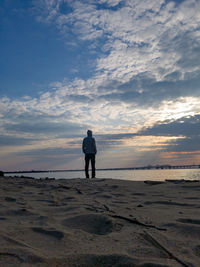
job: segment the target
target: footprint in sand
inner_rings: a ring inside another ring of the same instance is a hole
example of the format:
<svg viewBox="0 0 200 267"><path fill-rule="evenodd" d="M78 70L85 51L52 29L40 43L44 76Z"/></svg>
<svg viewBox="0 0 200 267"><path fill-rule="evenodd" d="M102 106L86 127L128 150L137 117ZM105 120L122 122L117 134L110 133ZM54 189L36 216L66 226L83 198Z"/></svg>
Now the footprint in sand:
<svg viewBox="0 0 200 267"><path fill-rule="evenodd" d="M185 218L181 218L177 220L178 222L190 224L200 224L200 220L198 219L193 219Z"/></svg>
<svg viewBox="0 0 200 267"><path fill-rule="evenodd" d="M103 255L87 254L82 255L76 254L78 255L68 255L68 259L67 260L66 265L65 264L65 260L61 259L56 261L60 267L61 266L74 266L91 267L97 266L100 267L108 266L112 266L121 267L119 266L128 267L133 267L137 265L135 263L138 261L126 255L114 254ZM159 267L162 265L155 265ZM156 266L154 265L147 265L150 266Z"/></svg>
<svg viewBox="0 0 200 267"><path fill-rule="evenodd" d="M16 202L16 198L10 197L5 197L5 201L10 202Z"/></svg>
<svg viewBox="0 0 200 267"><path fill-rule="evenodd" d="M60 240L60 238L61 240L64 236L63 232L55 230L56 229L45 229L41 227L32 227L32 230L35 232L46 235L53 237Z"/></svg>
<svg viewBox="0 0 200 267"><path fill-rule="evenodd" d="M33 266L33 264L35 264L39 263L40 264L36 266L41 266L41 262L42 264L44 260L39 256L35 254L34 254L26 249L22 249L21 247L20 249L14 248L16 249L10 248L9 251L5 252L0 252L0 266Z"/></svg>
<svg viewBox="0 0 200 267"><path fill-rule="evenodd" d="M130 202L125 201L121 201L116 200L112 201L112 203L121 204L128 204Z"/></svg>
<svg viewBox="0 0 200 267"><path fill-rule="evenodd" d="M21 209L10 210L6 211L6 215L17 216L26 216L35 215L34 213L24 208L19 208Z"/></svg>
<svg viewBox="0 0 200 267"><path fill-rule="evenodd" d="M150 202L152 201L147 201L143 203L146 205L159 204L163 205L176 206L189 206L187 207L192 206L196 206L194 205L185 203L181 203L170 201L158 201Z"/></svg>
<svg viewBox="0 0 200 267"><path fill-rule="evenodd" d="M200 245L196 245L198 246L195 246L193 250L196 256L200 257Z"/></svg>
<svg viewBox="0 0 200 267"><path fill-rule="evenodd" d="M91 214L84 214L86 215L81 215L77 216L67 219L63 220L62 224L65 226L76 229L80 229L86 232L99 235L106 235L112 232L117 230L117 228L119 229L116 224L114 224L112 220L107 216L103 215Z"/></svg>
<svg viewBox="0 0 200 267"><path fill-rule="evenodd" d="M189 238L187 239L199 240L200 232L200 227L196 225L194 225L187 223L167 223L169 224L164 224L163 227L168 227L171 231L175 231L177 235L180 235L182 237Z"/></svg>
<svg viewBox="0 0 200 267"><path fill-rule="evenodd" d="M125 195L124 194L116 193L111 194L116 197L125 197Z"/></svg>
<svg viewBox="0 0 200 267"><path fill-rule="evenodd" d="M110 195L104 194L101 194L97 195L97 197L102 198L111 199L113 197Z"/></svg>

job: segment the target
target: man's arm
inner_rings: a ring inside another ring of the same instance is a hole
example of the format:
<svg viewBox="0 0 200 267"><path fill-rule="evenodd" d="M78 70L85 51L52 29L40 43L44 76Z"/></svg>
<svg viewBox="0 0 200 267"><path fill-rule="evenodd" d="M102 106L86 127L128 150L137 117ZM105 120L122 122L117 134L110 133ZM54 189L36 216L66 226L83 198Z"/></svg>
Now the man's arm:
<svg viewBox="0 0 200 267"><path fill-rule="evenodd" d="M85 139L83 139L82 146L82 150L84 154L85 152L85 146L84 142L85 144Z"/></svg>
<svg viewBox="0 0 200 267"><path fill-rule="evenodd" d="M96 142L94 138L94 147L95 155L97 153Z"/></svg>

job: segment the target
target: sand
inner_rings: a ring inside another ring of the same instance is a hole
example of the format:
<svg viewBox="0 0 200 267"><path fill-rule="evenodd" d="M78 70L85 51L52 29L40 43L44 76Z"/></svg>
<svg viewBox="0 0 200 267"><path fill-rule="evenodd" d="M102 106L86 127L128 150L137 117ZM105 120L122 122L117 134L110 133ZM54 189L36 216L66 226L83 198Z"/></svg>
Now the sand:
<svg viewBox="0 0 200 267"><path fill-rule="evenodd" d="M167 266L200 266L200 182L188 182L184 181L178 182L136 182L107 179L73 179L67 180L15 178L0 177L0 266L22 266L26 267L37 266L47 267L64 266Z"/></svg>

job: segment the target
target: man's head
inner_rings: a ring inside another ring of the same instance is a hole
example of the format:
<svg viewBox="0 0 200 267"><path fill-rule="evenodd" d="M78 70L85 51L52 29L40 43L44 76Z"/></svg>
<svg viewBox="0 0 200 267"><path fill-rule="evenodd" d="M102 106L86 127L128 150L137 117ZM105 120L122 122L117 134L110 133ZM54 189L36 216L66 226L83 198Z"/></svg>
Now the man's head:
<svg viewBox="0 0 200 267"><path fill-rule="evenodd" d="M88 136L92 136L92 131L90 130L88 130L87 133Z"/></svg>

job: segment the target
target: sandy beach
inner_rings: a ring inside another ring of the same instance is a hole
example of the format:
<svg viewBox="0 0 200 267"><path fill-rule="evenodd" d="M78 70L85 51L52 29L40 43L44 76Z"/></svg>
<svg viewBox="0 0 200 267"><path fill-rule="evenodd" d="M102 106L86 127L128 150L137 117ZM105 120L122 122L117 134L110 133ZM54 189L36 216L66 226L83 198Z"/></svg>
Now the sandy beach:
<svg viewBox="0 0 200 267"><path fill-rule="evenodd" d="M64 266L159 266L200 266L200 182L175 181L171 182L136 182L107 179L74 179L66 180L18 178L0 177L0 266L22 266L27 267L36 266L47 267Z"/></svg>

